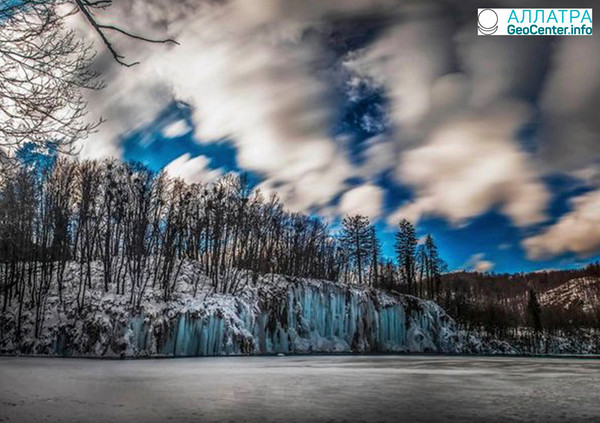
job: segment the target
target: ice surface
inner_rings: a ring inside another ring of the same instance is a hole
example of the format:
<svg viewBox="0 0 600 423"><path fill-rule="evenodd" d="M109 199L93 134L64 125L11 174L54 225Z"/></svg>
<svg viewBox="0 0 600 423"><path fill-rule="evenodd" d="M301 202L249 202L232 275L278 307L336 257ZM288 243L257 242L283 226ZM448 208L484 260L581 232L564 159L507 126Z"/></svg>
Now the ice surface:
<svg viewBox="0 0 600 423"><path fill-rule="evenodd" d="M146 422L387 422L597 422L600 415L598 388L600 381L600 360L493 357L482 358L451 356L288 356L284 357L232 357L153 360L100 360L33 358L0 358L0 421L17 422Z"/></svg>

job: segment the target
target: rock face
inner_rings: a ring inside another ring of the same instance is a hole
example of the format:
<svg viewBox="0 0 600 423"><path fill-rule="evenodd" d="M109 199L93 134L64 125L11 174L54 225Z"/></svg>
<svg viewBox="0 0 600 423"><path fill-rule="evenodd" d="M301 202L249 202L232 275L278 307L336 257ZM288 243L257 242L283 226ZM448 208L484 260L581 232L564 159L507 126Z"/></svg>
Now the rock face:
<svg viewBox="0 0 600 423"><path fill-rule="evenodd" d="M146 301L139 310L130 310L124 297L98 293L92 296L86 309L78 315L64 307L59 311L58 304L50 304L42 334L35 339L24 339L19 343L4 342L0 347L4 353L27 353L72 356L207 356L245 354L342 353L428 352L461 353L492 352L472 337L467 337L458 332L452 319L435 303L409 296L321 281L304 280L290 281L278 277L268 282L259 280L258 288L248 288L240 295L211 295L201 299L183 293L170 302Z"/></svg>

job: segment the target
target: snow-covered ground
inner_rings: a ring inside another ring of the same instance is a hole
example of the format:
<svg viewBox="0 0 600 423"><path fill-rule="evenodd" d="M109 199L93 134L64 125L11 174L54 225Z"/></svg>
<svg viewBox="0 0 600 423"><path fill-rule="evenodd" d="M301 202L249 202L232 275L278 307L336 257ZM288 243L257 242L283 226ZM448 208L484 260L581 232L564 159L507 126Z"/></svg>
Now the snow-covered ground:
<svg viewBox="0 0 600 423"><path fill-rule="evenodd" d="M599 302L600 300L600 278L586 277L588 278L581 278L573 279L557 287L544 292L540 297L540 304L543 306L552 306L570 309L575 308L580 308L583 312L592 313L596 310L600 310Z"/></svg>
<svg viewBox="0 0 600 423"><path fill-rule="evenodd" d="M435 303L408 296L361 287L314 280L292 280L279 276L268 275L249 285L236 295L213 294L210 282L190 262L184 267L172 300L166 302L161 299L161 292L149 288L139 308L133 309L130 304L128 291L123 295L103 291L99 262L95 264L93 287L88 290L82 310L78 313L76 302L77 273L74 264L67 273L63 304L59 303L56 291L48 298L43 327L39 336L34 336L34 312L25 312L21 342L17 343L13 335L18 309L14 307L0 317L4 335L0 343L0 352L76 356L192 356L323 352L434 352L457 353L505 353L515 351L503 342L483 343L473 336L466 336L457 330L452 319ZM198 285L194 296L196 280Z"/></svg>
<svg viewBox="0 0 600 423"><path fill-rule="evenodd" d="M285 357L245 357L189 358L173 360L140 360L132 361L0 357L0 422L116 422L353 422L597 422L600 415L598 388L600 380L600 360L523 358L508 357L358 356L289 356Z"/></svg>

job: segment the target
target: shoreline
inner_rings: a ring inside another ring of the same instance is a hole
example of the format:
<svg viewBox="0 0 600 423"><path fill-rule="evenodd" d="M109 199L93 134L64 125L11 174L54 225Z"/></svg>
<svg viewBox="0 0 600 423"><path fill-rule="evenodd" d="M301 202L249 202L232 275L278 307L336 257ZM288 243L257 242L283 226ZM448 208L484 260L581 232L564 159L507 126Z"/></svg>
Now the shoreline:
<svg viewBox="0 0 600 423"><path fill-rule="evenodd" d="M349 356L358 357L431 357L429 358L452 357L489 358L534 358L567 359L600 360L600 354L477 354L455 353L420 353L416 352L398 353L346 353L342 352L332 353L322 353L273 354L237 354L223 355L189 356L157 355L153 356L128 356L124 357L106 356L72 356L50 355L20 354L0 354L0 359L5 358L37 358L60 359L69 359L119 361L142 361L178 359L205 358L268 358L301 357L345 357Z"/></svg>

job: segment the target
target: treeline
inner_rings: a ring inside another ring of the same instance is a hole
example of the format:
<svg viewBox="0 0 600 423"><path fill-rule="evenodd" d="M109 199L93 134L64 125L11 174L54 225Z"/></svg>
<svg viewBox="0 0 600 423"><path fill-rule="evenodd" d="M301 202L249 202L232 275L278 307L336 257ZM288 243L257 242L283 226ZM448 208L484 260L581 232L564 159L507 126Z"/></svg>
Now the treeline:
<svg viewBox="0 0 600 423"><path fill-rule="evenodd" d="M366 283L376 287L383 288L431 299L437 298L440 292L441 284L441 275L446 269L446 264L438 254L437 247L431 235L427 235L423 243L419 243L414 226L408 221L404 219L399 222L395 238L395 260L381 258L380 252L381 248L374 227L366 216L356 215L343 218L338 244L340 281L362 284Z"/></svg>
<svg viewBox="0 0 600 423"><path fill-rule="evenodd" d="M77 264L76 281L77 305L80 310L86 303L86 293L92 288L127 296L134 307L138 307L151 288L160 292L164 300L169 300L176 288L184 261L197 263L198 273L210 277L215 292L235 294L264 274L277 274L371 285L434 298L439 291L444 265L430 236L422 246L418 244L413 225L406 221L399 224L396 248L398 265L381 257L379 243L372 225L365 216L349 216L344 219L340 233L334 233L322 219L287 211L276 196L267 197L252 189L243 175L229 174L210 184L188 184L165 173L156 173L139 164L110 161L74 161L61 158L50 166L17 166L0 183L0 276L4 312L13 301L42 315L48 294L54 289L62 303L66 268L73 263ZM101 263L101 276L94 275L93 262Z"/></svg>

